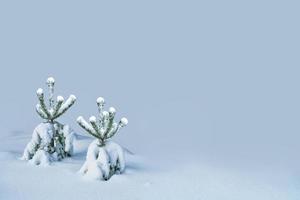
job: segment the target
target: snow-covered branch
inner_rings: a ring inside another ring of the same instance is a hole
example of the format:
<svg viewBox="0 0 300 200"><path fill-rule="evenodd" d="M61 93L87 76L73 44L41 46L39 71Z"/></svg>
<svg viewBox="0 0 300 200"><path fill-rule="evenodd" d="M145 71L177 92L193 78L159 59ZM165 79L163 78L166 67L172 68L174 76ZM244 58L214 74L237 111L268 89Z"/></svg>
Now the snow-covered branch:
<svg viewBox="0 0 300 200"><path fill-rule="evenodd" d="M70 95L70 96L64 103L64 99L62 96L58 96L56 102L54 100L54 85L55 81L53 77L49 77L46 82L48 86L49 90L49 109L47 106L45 102L44 94L43 89L39 88L37 91L37 95L39 102L39 103L36 107L37 112L41 118L45 119L50 122L52 122L56 119L62 115L76 102L76 98L74 95Z"/></svg>
<svg viewBox="0 0 300 200"><path fill-rule="evenodd" d="M65 103L62 104L58 110L56 115L52 116L54 120L55 119L59 117L67 111L76 101L76 97L74 95L70 95L70 96Z"/></svg>
<svg viewBox="0 0 300 200"><path fill-rule="evenodd" d="M90 134L95 137L99 139L101 145L105 144L106 140L112 137L123 127L127 125L128 121L126 118L122 118L119 123L116 123L114 119L115 118L116 110L114 107L110 107L108 112L103 110L105 102L105 100L101 97L100 96L97 100L98 109L99 115L99 119L97 120L95 116L91 116L89 119L89 123L84 120L81 116L77 118L77 120L78 124Z"/></svg>
<svg viewBox="0 0 300 200"><path fill-rule="evenodd" d="M57 99L57 103L54 109L53 113L53 117L58 116L59 111L63 104L64 100L65 99L61 96L58 96Z"/></svg>
<svg viewBox="0 0 300 200"><path fill-rule="evenodd" d="M50 112L49 112L47 107L45 103L44 94L43 89L39 88L36 93L37 93L38 101L39 99L39 104L41 109L46 115L49 120L51 117L51 116Z"/></svg>
<svg viewBox="0 0 300 200"><path fill-rule="evenodd" d="M97 133L93 127L87 122L86 122L82 116L81 116L77 118L77 123L90 134L95 137L99 139L101 138L97 135Z"/></svg>

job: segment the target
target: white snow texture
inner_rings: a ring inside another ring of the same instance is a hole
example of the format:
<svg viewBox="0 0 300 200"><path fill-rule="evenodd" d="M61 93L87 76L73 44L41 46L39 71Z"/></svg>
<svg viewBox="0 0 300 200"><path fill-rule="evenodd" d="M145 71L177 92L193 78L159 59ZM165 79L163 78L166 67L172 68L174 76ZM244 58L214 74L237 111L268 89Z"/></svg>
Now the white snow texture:
<svg viewBox="0 0 300 200"><path fill-rule="evenodd" d="M33 130L32 138L28 144L27 144L21 159L24 160L29 160L31 164L40 165L49 165L53 161L61 160L64 156L64 154L71 155L73 154L73 145L74 133L72 129L67 125L63 125L63 128L57 126L50 123L41 123ZM58 133L64 137L64 147L59 144L60 143L55 143L54 137L56 137L55 132L58 128ZM54 142L54 146L50 143Z"/></svg>
<svg viewBox="0 0 300 200"><path fill-rule="evenodd" d="M105 146L99 146L99 141L96 139L89 145L85 163L84 163L79 172L79 173L83 175L89 179L95 179L108 180L112 175L116 173L120 173L124 172L125 168L125 161L124 152L121 146L116 143L110 141L105 144Z"/></svg>

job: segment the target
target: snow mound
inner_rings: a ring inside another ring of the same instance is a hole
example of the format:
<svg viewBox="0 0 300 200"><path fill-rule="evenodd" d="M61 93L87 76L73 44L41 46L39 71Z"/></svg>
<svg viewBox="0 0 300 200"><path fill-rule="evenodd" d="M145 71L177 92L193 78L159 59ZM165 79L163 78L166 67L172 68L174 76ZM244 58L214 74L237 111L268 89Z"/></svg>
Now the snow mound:
<svg viewBox="0 0 300 200"><path fill-rule="evenodd" d="M32 138L27 145L24 151L23 155L21 159L24 160L29 160L31 164L40 165L49 165L53 161L61 160L65 157L73 155L73 142L75 134L71 128L67 125L63 125L56 122L55 124L49 123L42 123L37 126L33 131Z"/></svg>
<svg viewBox="0 0 300 200"><path fill-rule="evenodd" d="M124 152L121 146L116 143L112 142L107 142L104 146L100 146L97 138L89 145L85 163L84 163L79 172L79 173L83 175L89 179L93 179L108 180L112 175L124 172L125 168L125 161Z"/></svg>

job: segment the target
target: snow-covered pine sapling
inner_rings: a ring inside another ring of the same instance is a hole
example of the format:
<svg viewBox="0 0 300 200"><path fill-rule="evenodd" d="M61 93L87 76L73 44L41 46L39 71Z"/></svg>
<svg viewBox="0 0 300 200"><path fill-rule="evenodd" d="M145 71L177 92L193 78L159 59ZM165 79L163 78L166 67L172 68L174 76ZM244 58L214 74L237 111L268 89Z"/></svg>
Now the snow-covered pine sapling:
<svg viewBox="0 0 300 200"><path fill-rule="evenodd" d="M110 107L108 111L104 111L105 100L100 96L97 100L97 103L99 115L98 119L94 116L89 117L89 123L81 116L76 119L78 123L85 131L91 135L96 138L89 146L85 163L80 170L79 173L88 177L94 179L108 180L113 175L117 173L122 173L125 169L125 163L124 152L121 146L116 143L109 141L121 128L127 125L128 121L126 118L122 118L119 122L115 122L115 117L116 111L114 107Z"/></svg>
<svg viewBox="0 0 300 200"><path fill-rule="evenodd" d="M31 141L27 145L24 151L22 159L25 160L30 160L30 162L37 165L41 164L46 165L53 161L60 160L65 157L72 155L73 151L73 143L74 133L72 129L67 125L62 124L56 121L56 119L65 113L76 101L76 97L72 95L65 101L63 97L59 95L54 101L54 89L55 81L53 77L49 77L46 83L48 87L49 92L48 99L48 106L45 101L45 97L43 89L39 88L36 93L38 98L39 103L36 106L36 111L40 117L45 121L40 124L34 129Z"/></svg>

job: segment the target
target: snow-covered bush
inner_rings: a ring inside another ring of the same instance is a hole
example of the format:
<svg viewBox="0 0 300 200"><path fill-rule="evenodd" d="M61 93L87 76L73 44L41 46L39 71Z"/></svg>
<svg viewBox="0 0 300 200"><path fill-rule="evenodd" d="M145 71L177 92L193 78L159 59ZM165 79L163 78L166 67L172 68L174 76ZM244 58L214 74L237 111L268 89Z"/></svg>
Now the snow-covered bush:
<svg viewBox="0 0 300 200"><path fill-rule="evenodd" d="M103 98L99 97L97 101L99 116L98 120L95 116L89 117L89 123L84 120L81 116L77 118L78 124L90 134L96 138L93 142L89 145L85 163L80 170L79 173L88 177L94 179L108 180L111 176L117 173L122 173L125 169L125 163L124 152L121 146L116 143L109 141L108 140L112 137L123 127L127 125L128 121L126 118L122 118L118 123L114 120L116 111L114 107L110 107L108 112L103 110L105 102Z"/></svg>
<svg viewBox="0 0 300 200"><path fill-rule="evenodd" d="M65 102L62 96L57 97L56 102L54 99L54 86L55 82L54 78L50 77L47 80L47 84L49 91L49 106L46 105L44 95L43 89L39 88L37 91L37 95L39 102L36 106L36 111L43 120L44 118L44 122L40 124L34 129L31 141L27 145L24 151L22 158L24 160L30 160L31 163L38 165L46 165L53 161L61 160L63 158L72 155L73 151L73 143L74 133L72 129L67 125L62 124L56 121L56 119L65 113L76 101L76 97L72 94Z"/></svg>

